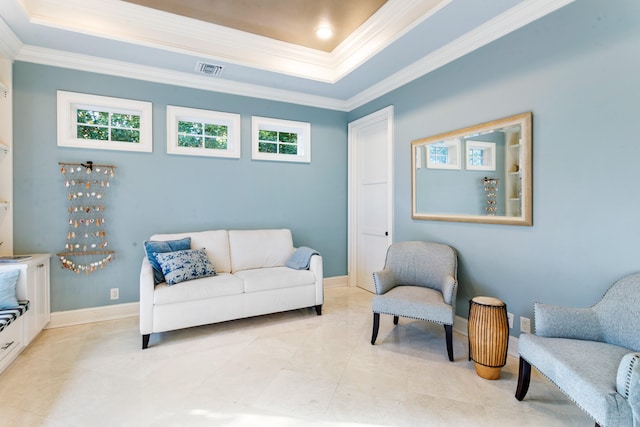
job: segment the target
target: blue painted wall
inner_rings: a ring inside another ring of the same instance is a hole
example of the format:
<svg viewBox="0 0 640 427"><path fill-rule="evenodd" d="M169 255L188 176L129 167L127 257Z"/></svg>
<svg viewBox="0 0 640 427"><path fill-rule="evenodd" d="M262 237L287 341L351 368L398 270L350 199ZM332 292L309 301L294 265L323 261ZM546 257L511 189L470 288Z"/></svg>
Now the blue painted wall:
<svg viewBox="0 0 640 427"><path fill-rule="evenodd" d="M500 297L516 315L531 317L533 301L582 306L593 304L613 281L622 276L640 270L640 165L640 142L637 129L640 94L640 3L636 0L580 0L493 43L350 113L349 122L392 103L395 113L394 184L395 198L394 235L397 240L424 239L449 243L459 251L459 273L460 285L458 314L467 317L469 298L482 294ZM533 111L533 227L524 227L411 220L410 141L526 111Z"/></svg>
<svg viewBox="0 0 640 427"><path fill-rule="evenodd" d="M458 314L466 318L469 298L483 293L504 299L514 314L531 317L533 301L584 306L593 303L617 277L640 270L640 191L636 188L640 178L640 143L636 126L640 91L640 3L635 0L580 0L436 71L347 114L325 110L16 62L14 69L14 247L16 252L57 252L64 246L66 231L66 201L57 161L94 161L119 165L110 198L113 206L108 231L118 259L105 270L84 277L61 270L52 262L52 310L57 311L111 304L108 288L120 287L121 302L137 301L141 243L152 233L218 228L291 227L296 244L314 246L324 254L326 276L346 275L347 155L347 123L393 103L395 107L394 189L395 193L395 240L425 239L450 243L460 252ZM410 179L410 141L525 111L533 111L534 226L524 227L411 220ZM154 105L154 152L150 154L56 148L55 93L57 89L152 101ZM170 156L164 152L164 106L170 104L242 113L242 159L234 160ZM250 115L284 118L312 122L312 165L250 161Z"/></svg>
<svg viewBox="0 0 640 427"><path fill-rule="evenodd" d="M323 254L326 277L346 275L347 257L347 142L346 113L245 97L209 92L26 63L16 62L14 67L14 248L16 253L55 253L63 250L67 232L67 193L58 162L93 162L118 165L116 176L105 200L107 221L106 230L110 248L116 251L116 260L103 270L87 275L80 275L61 269L58 259L52 258L51 289L52 312L139 301L139 272L143 251L142 242L154 233L190 231L212 229L285 227L292 229L295 245L314 247ZM149 101L153 103L154 153L59 148L56 144L56 90L62 90ZM166 155L166 104L241 113L242 159L222 159ZM251 161L250 132L252 115L311 122L312 162L308 164ZM120 287L120 300L110 302L108 290L113 287Z"/></svg>

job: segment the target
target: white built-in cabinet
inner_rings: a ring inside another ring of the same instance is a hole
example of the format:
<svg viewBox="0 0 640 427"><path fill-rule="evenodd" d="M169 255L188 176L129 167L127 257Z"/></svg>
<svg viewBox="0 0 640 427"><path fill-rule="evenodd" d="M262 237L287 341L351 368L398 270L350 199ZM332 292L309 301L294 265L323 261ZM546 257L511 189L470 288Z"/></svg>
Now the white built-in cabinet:
<svg viewBox="0 0 640 427"><path fill-rule="evenodd" d="M522 191L521 184L521 145L520 143L521 135L519 131L511 131L505 133L506 151L505 155L506 177L505 183L506 211L506 216L521 216L522 199L521 195Z"/></svg>
<svg viewBox="0 0 640 427"><path fill-rule="evenodd" d="M30 309L0 333L0 373L4 370L17 356L42 330L50 320L50 254L32 254L30 259L21 262L9 263L0 263L0 271L20 269L16 292L18 300L30 300Z"/></svg>

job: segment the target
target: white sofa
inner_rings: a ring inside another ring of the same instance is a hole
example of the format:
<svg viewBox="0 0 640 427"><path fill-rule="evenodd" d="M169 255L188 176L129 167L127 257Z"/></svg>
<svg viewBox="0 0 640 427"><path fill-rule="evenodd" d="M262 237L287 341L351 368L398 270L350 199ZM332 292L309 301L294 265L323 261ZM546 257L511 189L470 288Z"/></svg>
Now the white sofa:
<svg viewBox="0 0 640 427"><path fill-rule="evenodd" d="M170 286L165 283L154 284L154 273L147 257L143 258L140 276L140 331L142 335L142 349L147 348L151 333L155 333L301 308L314 307L318 315L321 314L323 299L323 266L320 254L311 255L308 269L295 269L284 266L295 251L291 231L287 229L270 229L266 230L217 230L172 234L158 234L151 236L150 241L169 241L191 237L191 249L204 249L207 257L215 269L217 275L186 281Z"/></svg>

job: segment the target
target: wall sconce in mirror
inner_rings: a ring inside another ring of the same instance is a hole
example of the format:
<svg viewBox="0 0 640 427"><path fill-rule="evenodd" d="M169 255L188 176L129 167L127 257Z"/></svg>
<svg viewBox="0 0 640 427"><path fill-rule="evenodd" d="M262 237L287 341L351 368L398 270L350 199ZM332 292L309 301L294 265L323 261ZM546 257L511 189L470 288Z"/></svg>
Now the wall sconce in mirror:
<svg viewBox="0 0 640 427"><path fill-rule="evenodd" d="M411 145L412 165L412 219L532 226L532 113L529 112L413 141ZM495 183L490 191L485 190L488 180ZM462 158L466 166L461 167Z"/></svg>

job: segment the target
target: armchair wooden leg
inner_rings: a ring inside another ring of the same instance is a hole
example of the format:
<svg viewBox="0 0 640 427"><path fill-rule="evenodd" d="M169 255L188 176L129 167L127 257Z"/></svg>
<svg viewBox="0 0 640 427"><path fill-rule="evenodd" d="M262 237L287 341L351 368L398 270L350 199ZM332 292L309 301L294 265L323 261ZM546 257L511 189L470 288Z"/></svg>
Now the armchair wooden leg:
<svg viewBox="0 0 640 427"><path fill-rule="evenodd" d="M316 305L315 308L317 315L321 315L322 313L322 305Z"/></svg>
<svg viewBox="0 0 640 427"><path fill-rule="evenodd" d="M142 349L146 349L148 346L149 341L150 337L150 334L143 334L142 337Z"/></svg>
<svg viewBox="0 0 640 427"><path fill-rule="evenodd" d="M379 326L380 314L374 312L373 315L373 329L371 341L371 344L374 345L378 334Z"/></svg>
<svg viewBox="0 0 640 427"><path fill-rule="evenodd" d="M455 361L454 360L453 352L452 331L452 325L444 325L445 332L446 336L446 342L448 357L451 362Z"/></svg>
<svg viewBox="0 0 640 427"><path fill-rule="evenodd" d="M520 357L519 362L519 368L517 389L515 394L516 400L522 401L527 393L530 384L531 370L531 365L527 361Z"/></svg>
<svg viewBox="0 0 640 427"><path fill-rule="evenodd" d="M397 325L399 321L399 316L394 316L393 321L394 325Z"/></svg>

